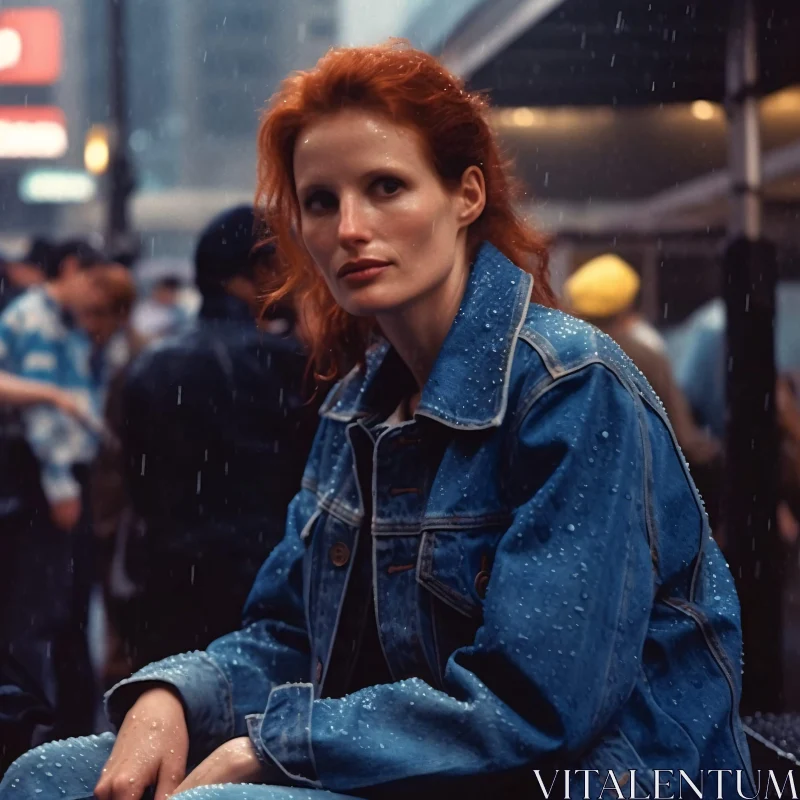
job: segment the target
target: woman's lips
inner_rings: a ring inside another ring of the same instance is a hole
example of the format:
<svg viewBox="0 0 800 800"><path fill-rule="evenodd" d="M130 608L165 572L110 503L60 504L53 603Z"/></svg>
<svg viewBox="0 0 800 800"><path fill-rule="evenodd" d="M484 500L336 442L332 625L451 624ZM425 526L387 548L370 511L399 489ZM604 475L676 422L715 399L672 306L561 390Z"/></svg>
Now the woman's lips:
<svg viewBox="0 0 800 800"><path fill-rule="evenodd" d="M339 272L339 279L351 282L362 282L370 280L390 266L389 262L383 262L376 260L366 260L346 264Z"/></svg>
<svg viewBox="0 0 800 800"><path fill-rule="evenodd" d="M343 280L351 282L361 282L370 280L389 267L387 265L378 266L370 267L350 272L343 276Z"/></svg>

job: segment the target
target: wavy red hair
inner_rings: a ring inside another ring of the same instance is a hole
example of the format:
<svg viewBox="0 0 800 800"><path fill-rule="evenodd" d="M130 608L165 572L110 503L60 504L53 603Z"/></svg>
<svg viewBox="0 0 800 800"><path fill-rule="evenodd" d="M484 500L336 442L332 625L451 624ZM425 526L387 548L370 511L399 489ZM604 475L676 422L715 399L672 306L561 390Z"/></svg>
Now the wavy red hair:
<svg viewBox="0 0 800 800"><path fill-rule="evenodd" d="M475 165L483 171L486 187L486 209L467 231L471 257L481 241L489 241L517 265L534 276L533 300L543 305L556 306L550 285L546 241L517 213L516 206L522 194L489 124L489 104L481 94L470 92L432 56L396 39L379 46L332 49L310 71L294 73L284 80L262 118L258 137L257 208L268 219L281 264L278 282L266 298L269 305L291 293L303 309L308 309L315 322L310 334L311 365L319 378L334 379L354 364L362 362L372 334L377 330L375 320L351 316L338 305L299 238L300 210L296 195L293 165L295 142L303 129L322 116L355 106L386 114L397 123L417 129L427 144L432 163L445 185L459 182L466 168Z"/></svg>

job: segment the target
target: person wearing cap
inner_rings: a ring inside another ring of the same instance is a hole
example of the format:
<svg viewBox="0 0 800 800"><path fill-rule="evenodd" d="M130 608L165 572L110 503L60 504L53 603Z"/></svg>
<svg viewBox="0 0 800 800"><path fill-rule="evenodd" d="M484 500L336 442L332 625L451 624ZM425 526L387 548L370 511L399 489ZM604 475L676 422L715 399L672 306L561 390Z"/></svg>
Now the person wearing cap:
<svg viewBox="0 0 800 800"><path fill-rule="evenodd" d="M715 516L716 497L721 454L720 443L695 423L687 400L675 379L664 341L656 329L645 320L636 308L641 282L638 274L632 266L615 254L603 254L582 265L565 281L564 292L567 311L593 324L616 341L646 378L661 400L670 420L677 439L690 465L713 520Z"/></svg>
<svg viewBox="0 0 800 800"><path fill-rule="evenodd" d="M195 251L196 281L203 300L197 321L187 330L147 347L132 364L122 391L123 438L133 510L142 523L127 547L127 571L141 590L122 612L118 624L136 667L175 653L204 647L215 638L240 626L242 608L259 566L282 536L288 503L297 491L317 423L316 407L305 390L306 355L296 336L294 313L290 307L271 309L261 321L260 282L271 274L275 256L272 246L257 249L253 208L242 205L216 217L201 234Z"/></svg>

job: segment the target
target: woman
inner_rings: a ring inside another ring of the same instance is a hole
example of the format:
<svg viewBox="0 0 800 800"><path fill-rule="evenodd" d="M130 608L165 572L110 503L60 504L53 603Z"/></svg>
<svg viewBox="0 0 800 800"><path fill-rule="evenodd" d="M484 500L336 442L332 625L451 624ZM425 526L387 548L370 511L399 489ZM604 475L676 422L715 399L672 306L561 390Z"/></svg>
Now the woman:
<svg viewBox="0 0 800 800"><path fill-rule="evenodd" d="M321 317L311 344L315 368L328 377L357 362L328 396L301 490L290 506L285 538L262 568L245 609L245 627L201 651L152 664L111 691L106 706L119 735L46 746L20 760L5 779L0 797L67 797L137 798L151 785L158 800L193 789L190 798L359 796L483 797L535 791L546 767L591 770L555 777L575 797L598 796L608 775L639 797L653 794L653 768L682 769L695 781L705 768L742 769L747 791L749 763L738 715L741 646L736 595L659 402L614 344L589 326L553 310L542 241L513 212L515 196L489 126L487 106L426 54L394 45L330 51L313 70L286 80L262 121L259 139L261 201L270 211L287 276L272 300L294 291ZM45 769L55 762L75 771Z"/></svg>

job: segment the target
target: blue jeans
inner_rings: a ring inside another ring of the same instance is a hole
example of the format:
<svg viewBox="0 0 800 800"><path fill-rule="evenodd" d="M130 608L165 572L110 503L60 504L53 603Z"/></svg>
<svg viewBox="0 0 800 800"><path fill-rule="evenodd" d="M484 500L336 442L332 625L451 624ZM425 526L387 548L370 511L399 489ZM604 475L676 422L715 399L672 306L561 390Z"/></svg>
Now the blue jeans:
<svg viewBox="0 0 800 800"><path fill-rule="evenodd" d="M11 766L0 784L0 800L92 800L95 786L115 741L113 734L106 733L99 736L77 738L45 744L26 753ZM230 784L196 788L179 795L180 800L272 800L335 800L346 796L323 791L258 785L243 786Z"/></svg>

